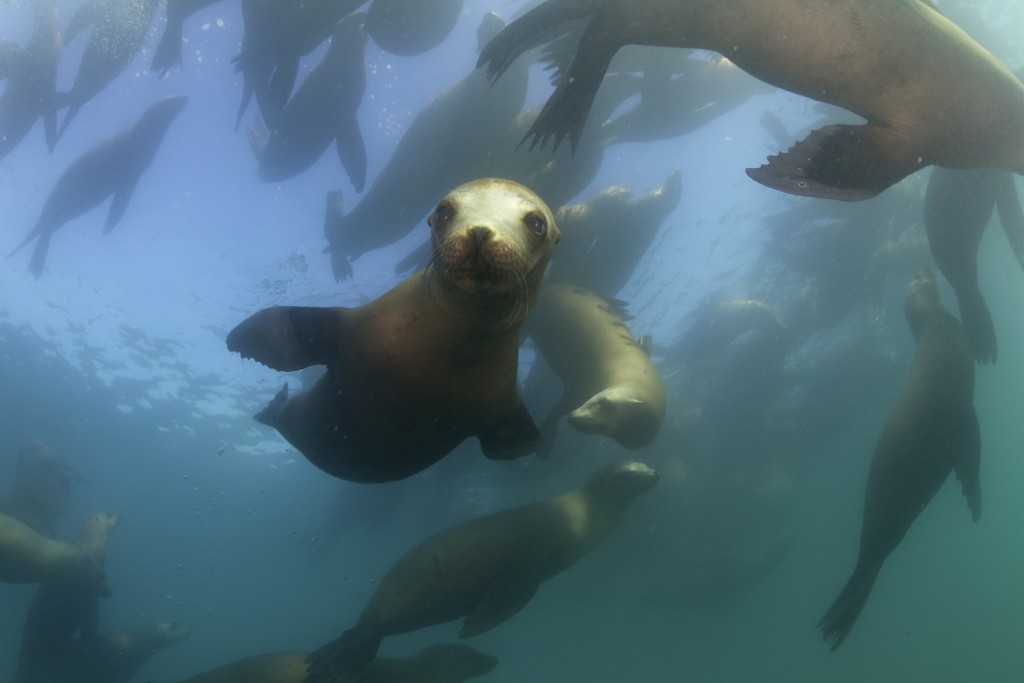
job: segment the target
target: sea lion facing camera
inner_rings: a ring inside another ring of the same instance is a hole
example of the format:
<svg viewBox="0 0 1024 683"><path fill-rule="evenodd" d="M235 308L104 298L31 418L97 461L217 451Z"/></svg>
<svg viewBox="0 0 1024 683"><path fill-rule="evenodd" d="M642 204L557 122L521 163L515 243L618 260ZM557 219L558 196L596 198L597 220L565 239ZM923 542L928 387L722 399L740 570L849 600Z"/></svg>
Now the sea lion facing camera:
<svg viewBox="0 0 1024 683"><path fill-rule="evenodd" d="M489 75L498 76L520 55L538 44L583 28L575 55L527 136L543 146L552 137L556 144L567 135L575 148L596 93L615 53L626 44L709 49L721 53L757 79L805 96L842 107L867 119L866 125L829 125L816 131L788 151L769 158L768 164L746 171L757 182L787 193L855 201L874 196L918 169L931 164L955 168L997 167L1024 174L1024 86L1005 66L924 0L764 0L758 3L747 0L548 0L508 25L482 52L477 65L487 65Z"/></svg>
<svg viewBox="0 0 1024 683"><path fill-rule="evenodd" d="M440 201L430 219L434 256L430 265L369 304L358 308L276 307L260 311L237 326L227 337L228 348L280 371L295 371L320 363L329 369L311 390L288 399L287 386L256 419L274 427L315 465L340 478L363 482L400 480L433 464L469 436L477 436L487 457L505 459L523 456L536 447L539 434L519 396L516 384L520 325L533 302L559 232L549 208L531 190L511 181L488 178L461 185Z"/></svg>
<svg viewBox="0 0 1024 683"><path fill-rule="evenodd" d="M465 617L459 636L467 637L483 633L501 624L525 606L542 583L570 567L600 543L610 533L634 499L652 488L659 478L655 471L640 463L621 461L602 466L583 486L555 498L491 514L441 532L424 541L403 556L382 579L355 626L309 656L310 670L306 683L319 683L356 675L368 666L384 638Z"/></svg>
<svg viewBox="0 0 1024 683"><path fill-rule="evenodd" d="M973 402L975 368L963 326L941 305L934 276L926 271L912 281L905 302L906 319L918 343L906 384L876 445L866 487L859 557L851 578L819 624L833 651L842 644L866 602L881 566L950 474L955 471L975 522L981 514L980 463L980 432Z"/></svg>
<svg viewBox="0 0 1024 683"><path fill-rule="evenodd" d="M656 437L664 417L666 405L665 392L656 370L625 324L621 315L605 300L583 289L566 285L553 285L542 289L530 318L528 331L539 352L564 382L564 393L540 427L548 447L560 416L569 414L569 424L583 432L609 436L626 448L635 449L647 445Z"/></svg>

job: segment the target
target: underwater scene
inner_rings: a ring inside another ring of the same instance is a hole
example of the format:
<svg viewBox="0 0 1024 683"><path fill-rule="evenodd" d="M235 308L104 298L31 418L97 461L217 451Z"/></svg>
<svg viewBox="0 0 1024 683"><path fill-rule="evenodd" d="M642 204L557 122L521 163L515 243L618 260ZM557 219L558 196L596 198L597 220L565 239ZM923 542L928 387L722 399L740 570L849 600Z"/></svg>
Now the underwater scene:
<svg viewBox="0 0 1024 683"><path fill-rule="evenodd" d="M0 683L735 683L1012 683L1024 676L1024 185L1024 2L1006 0L0 0Z"/></svg>

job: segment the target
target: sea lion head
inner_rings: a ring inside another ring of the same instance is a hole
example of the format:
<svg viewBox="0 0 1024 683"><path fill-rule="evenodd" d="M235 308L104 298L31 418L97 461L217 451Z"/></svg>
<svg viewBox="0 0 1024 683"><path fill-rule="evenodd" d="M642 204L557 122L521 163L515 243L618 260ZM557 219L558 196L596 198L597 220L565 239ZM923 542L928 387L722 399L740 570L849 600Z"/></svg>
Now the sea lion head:
<svg viewBox="0 0 1024 683"><path fill-rule="evenodd" d="M93 515L83 524L76 537L75 544L90 555L92 559L102 567L105 563L107 546L112 535L119 525L120 521L120 514L101 512Z"/></svg>
<svg viewBox="0 0 1024 683"><path fill-rule="evenodd" d="M495 668L498 663L498 658L464 645L456 644L436 644L422 649L412 657L414 668L418 675L417 680L431 681L436 680L459 682L485 675Z"/></svg>
<svg viewBox="0 0 1024 683"><path fill-rule="evenodd" d="M432 230L433 258L428 272L431 277L442 278L463 292L487 298L512 301L524 311L535 298L554 245L559 240L560 234L551 210L534 192L513 181L485 177L457 187L440 201L428 220Z"/></svg>
<svg viewBox="0 0 1024 683"><path fill-rule="evenodd" d="M659 475L655 470L640 462L634 461L616 461L599 468L586 484L585 489L589 495L611 504L626 505L638 496L652 489L659 479Z"/></svg>
<svg viewBox="0 0 1024 683"><path fill-rule="evenodd" d="M72 481L85 481L78 472L66 464L57 451L43 441L34 439L23 445L19 450L14 484L15 494L20 498L28 502L46 517L55 518L60 515L70 494L70 485Z"/></svg>
<svg viewBox="0 0 1024 683"><path fill-rule="evenodd" d="M647 403L636 396L634 391L626 387L610 387L593 396L568 416L569 424L583 433L609 435L624 447L632 449L643 447L651 441L651 434L657 434L657 428L651 425L652 420L660 422L659 417L653 413Z"/></svg>
<svg viewBox="0 0 1024 683"><path fill-rule="evenodd" d="M905 316L913 334L917 337L923 323L926 319L937 311L944 310L939 298L937 283L934 274L930 268L926 266L920 270L912 280L908 288L904 304Z"/></svg>

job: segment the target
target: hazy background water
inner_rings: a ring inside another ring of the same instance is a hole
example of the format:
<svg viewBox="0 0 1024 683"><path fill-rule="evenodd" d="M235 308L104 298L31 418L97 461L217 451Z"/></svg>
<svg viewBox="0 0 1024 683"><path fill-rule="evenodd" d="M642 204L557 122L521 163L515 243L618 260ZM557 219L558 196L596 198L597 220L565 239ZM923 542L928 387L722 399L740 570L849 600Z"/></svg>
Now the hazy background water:
<svg viewBox="0 0 1024 683"><path fill-rule="evenodd" d="M309 172L279 185L260 182L244 133L230 131L242 86L230 63L242 36L238 4L226 1L188 20L183 68L160 80L146 70L163 22L158 18L143 57L81 112L53 155L46 155L40 127L0 164L0 213L5 251L19 243L63 169L86 149L128 125L158 96L187 91L192 98L138 187L120 227L100 236L105 207L89 213L56 233L43 278L33 281L23 253L0 264L0 487L5 489L18 445L35 436L51 442L90 482L75 488L57 535L69 539L85 516L101 509L123 514L106 564L114 596L101 604L102 631L126 631L155 620L176 619L193 631L190 639L156 656L138 680L171 681L249 654L319 646L352 624L377 579L411 544L454 522L492 509L556 494L586 479L597 461L628 455L614 444L561 429L556 459L508 464L483 460L474 441L407 483L396 513L376 527L352 529L321 559L324 527L339 485L249 417L279 386L284 377L227 352L222 338L243 317L267 304L359 305L397 283L392 265L422 240L427 228L355 262L356 279L336 285L321 249L324 193L340 186L349 208L359 201L330 150ZM864 481L875 441L905 374L913 344L900 312L905 280L894 282L886 300L886 337L898 362L887 389L815 451L794 462L786 496L788 552L766 572L702 607L680 597L675 560L691 550L675 538L683 488L670 471L594 554L547 584L518 616L469 643L501 658L486 681L1015 681L1024 669L1024 560L1021 383L1024 378L1024 278L997 229L990 229L980 255L982 286L996 321L1001 352L998 365L979 367L975 402L982 428L984 515L973 525L955 481L946 484L887 563L848 642L830 655L814 625L844 583L855 561ZM630 326L667 344L679 336L688 314L712 291L745 278L765 238L761 217L802 202L749 182L743 172L777 149L757 120L768 109L796 131L816 116L808 101L781 92L759 97L678 141L613 147L586 196L613 183L644 192L677 166L683 172L684 198L622 294L636 317ZM373 179L418 110L475 64L475 28L486 9L514 16L524 3L469 0L454 33L435 51L405 60L368 47L368 90L359 112ZM0 681L14 666L23 618L35 588L0 584ZM386 641L382 653L401 655L429 643L457 639L457 623ZM0 4L0 38L23 42L29 31L28 2ZM1014 40L1024 28L1019 10L1008 0L982 5L1002 36ZM667 430L654 445L633 455L659 466L682 459L684 446ZM81 39L63 55L60 84L67 88L76 70ZM531 101L541 102L551 90L537 69L531 81ZM695 523L712 535L720 520L714 511ZM1016 65L1023 61L1019 51L1001 56ZM61 3L63 23L77 4ZM669 422L683 410L673 402Z"/></svg>

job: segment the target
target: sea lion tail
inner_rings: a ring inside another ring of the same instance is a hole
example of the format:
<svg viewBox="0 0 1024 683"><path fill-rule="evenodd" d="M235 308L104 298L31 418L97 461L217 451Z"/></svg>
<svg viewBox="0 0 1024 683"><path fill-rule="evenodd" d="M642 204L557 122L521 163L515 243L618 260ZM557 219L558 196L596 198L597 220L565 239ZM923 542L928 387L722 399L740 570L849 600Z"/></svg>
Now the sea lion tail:
<svg viewBox="0 0 1024 683"><path fill-rule="evenodd" d="M337 680L354 680L373 660L379 648L382 637L377 629L370 628L361 622L341 636L309 654L306 658L309 670L303 683L324 683Z"/></svg>
<svg viewBox="0 0 1024 683"><path fill-rule="evenodd" d="M877 576L878 568L865 568L858 564L843 590L823 617L818 625L823 631L823 640L830 645L830 651L835 651L843 642L851 630L867 600Z"/></svg>
<svg viewBox="0 0 1024 683"><path fill-rule="evenodd" d="M995 328L988 306L979 290L957 295L962 324L968 339L973 358L980 363L995 363L997 356L997 341Z"/></svg>

